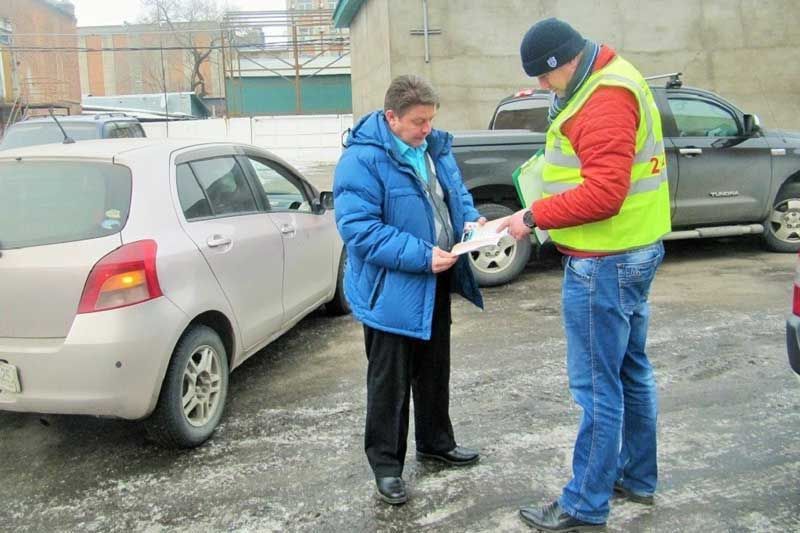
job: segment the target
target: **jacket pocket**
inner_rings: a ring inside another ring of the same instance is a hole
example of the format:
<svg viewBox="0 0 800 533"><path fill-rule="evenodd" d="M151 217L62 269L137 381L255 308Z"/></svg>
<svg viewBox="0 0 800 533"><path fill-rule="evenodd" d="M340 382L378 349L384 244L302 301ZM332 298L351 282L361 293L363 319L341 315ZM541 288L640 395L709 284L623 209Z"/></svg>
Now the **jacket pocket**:
<svg viewBox="0 0 800 533"><path fill-rule="evenodd" d="M379 272L369 298L369 308L373 309L379 297L383 290L383 286L386 278L387 272L387 268L381 268Z"/></svg>

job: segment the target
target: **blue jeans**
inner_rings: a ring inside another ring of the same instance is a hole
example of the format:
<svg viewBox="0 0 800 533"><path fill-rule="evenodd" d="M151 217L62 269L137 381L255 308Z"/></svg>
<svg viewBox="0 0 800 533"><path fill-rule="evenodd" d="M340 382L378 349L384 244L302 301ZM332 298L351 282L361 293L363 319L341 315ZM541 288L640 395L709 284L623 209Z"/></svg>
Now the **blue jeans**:
<svg viewBox="0 0 800 533"><path fill-rule="evenodd" d="M575 401L584 410L575 444L572 463L573 477L563 490L559 503L567 513L583 521L601 523L606 521L614 482L619 479L627 489L646 496L655 492L657 479L656 437L657 399L653 371L645 351L649 317L648 293L657 269L664 256L663 243L658 243L626 253L587 259L571 257L565 259L565 272L562 290L562 301L567 344L567 367L570 390Z"/></svg>

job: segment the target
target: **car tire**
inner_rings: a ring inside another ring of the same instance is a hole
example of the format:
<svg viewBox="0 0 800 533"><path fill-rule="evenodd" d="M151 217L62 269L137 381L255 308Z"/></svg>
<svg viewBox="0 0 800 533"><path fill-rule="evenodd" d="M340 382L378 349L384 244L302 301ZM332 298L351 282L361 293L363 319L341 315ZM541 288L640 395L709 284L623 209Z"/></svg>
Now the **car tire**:
<svg viewBox="0 0 800 533"><path fill-rule="evenodd" d="M800 183L790 183L784 185L777 194L769 216L764 224L765 228L761 238L766 248L771 251L787 253L793 253L800 250Z"/></svg>
<svg viewBox="0 0 800 533"><path fill-rule="evenodd" d="M347 253L346 248L343 248L340 258L339 265L337 272L337 278L336 287L333 299L325 305L326 312L333 316L349 314L351 310L345 294L344 285L344 277L347 266Z"/></svg>
<svg viewBox="0 0 800 533"><path fill-rule="evenodd" d="M226 350L218 333L206 325L194 325L189 328L180 339L174 351L165 376L156 408L149 418L145 420L145 427L150 438L162 446L173 448L192 448L204 443L213 433L221 419L227 398L229 370Z"/></svg>
<svg viewBox="0 0 800 533"><path fill-rule="evenodd" d="M477 251L469 253L469 262L474 276L479 285L484 287L501 285L509 282L516 278L524 269L530 258L533 249L529 236L517 241L509 236L503 238L498 246L487 247ZM503 217L514 213L513 209L504 205L491 203L486 203L475 206L480 214L490 220Z"/></svg>

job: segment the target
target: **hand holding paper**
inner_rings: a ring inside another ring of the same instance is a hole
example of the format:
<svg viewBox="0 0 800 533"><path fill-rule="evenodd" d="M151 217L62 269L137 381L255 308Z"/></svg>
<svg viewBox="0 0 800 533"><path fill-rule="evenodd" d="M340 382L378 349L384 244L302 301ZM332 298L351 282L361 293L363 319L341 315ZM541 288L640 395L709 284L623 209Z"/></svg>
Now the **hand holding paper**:
<svg viewBox="0 0 800 533"><path fill-rule="evenodd" d="M480 249L489 246L497 245L502 238L508 235L508 230L503 228L507 227L507 220L509 216L489 221L482 225L475 223L465 223L464 234L461 242L455 245L451 251L452 254L459 255Z"/></svg>

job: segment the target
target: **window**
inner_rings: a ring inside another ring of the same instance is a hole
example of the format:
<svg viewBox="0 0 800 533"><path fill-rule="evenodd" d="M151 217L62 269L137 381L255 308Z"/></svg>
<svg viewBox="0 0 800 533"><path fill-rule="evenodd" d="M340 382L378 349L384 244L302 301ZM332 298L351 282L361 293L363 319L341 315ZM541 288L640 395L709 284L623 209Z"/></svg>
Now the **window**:
<svg viewBox="0 0 800 533"><path fill-rule="evenodd" d="M33 145L55 143L62 143L64 139L62 132L53 120L24 123L24 122L13 124L7 131L2 143L2 149L6 149ZM96 123L71 123L62 120L61 124L72 139L78 141L98 138L99 133Z"/></svg>
<svg viewBox="0 0 800 533"><path fill-rule="evenodd" d="M127 167L105 163L82 161L26 161L0 162L0 248L11 249L92 239L119 233L127 221L131 198L131 173Z"/></svg>
<svg viewBox="0 0 800 533"><path fill-rule="evenodd" d="M132 122L113 122L105 124L105 137L110 138L124 138L145 137L144 132L140 124Z"/></svg>
<svg viewBox="0 0 800 533"><path fill-rule="evenodd" d="M287 170L272 162L250 158L249 159L258 177L259 182L267 198L272 211L285 211L312 212L311 206L301 185L293 175Z"/></svg>
<svg viewBox="0 0 800 533"><path fill-rule="evenodd" d="M239 214L257 211L255 199L240 166L233 157L227 156L198 161L189 163L204 191L215 216Z"/></svg>
<svg viewBox="0 0 800 533"><path fill-rule="evenodd" d="M203 191L188 164L182 164L177 166L177 190L180 203L187 221L212 216L211 207Z"/></svg>
<svg viewBox="0 0 800 533"><path fill-rule="evenodd" d="M724 137L736 136L740 133L737 121L734 115L726 109L707 101L685 98L669 98L669 105L676 122L680 137L693 136Z"/></svg>
<svg viewBox="0 0 800 533"><path fill-rule="evenodd" d="M549 126L548 117L549 102L544 99L524 99L526 100L513 101L501 106L496 115L495 120L493 125L493 129L524 129L536 132L546 132Z"/></svg>

